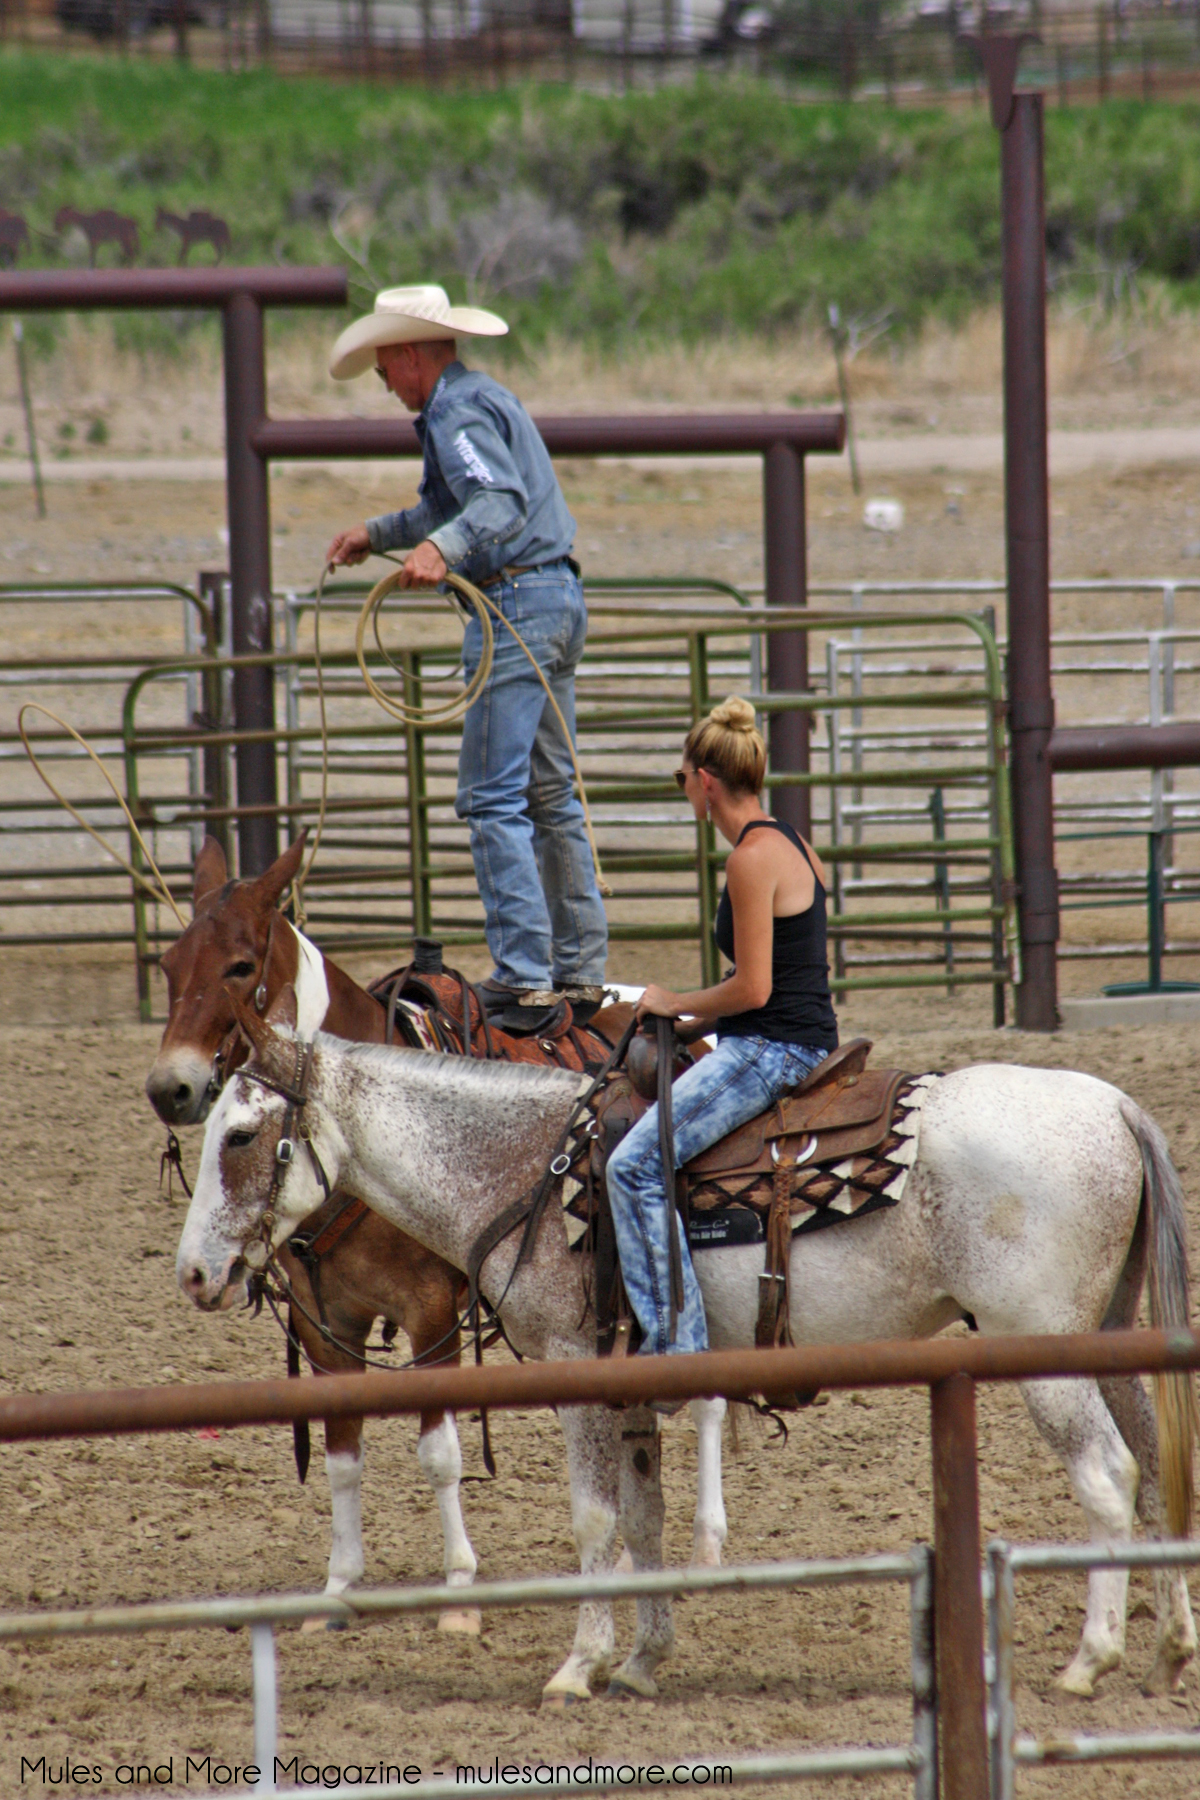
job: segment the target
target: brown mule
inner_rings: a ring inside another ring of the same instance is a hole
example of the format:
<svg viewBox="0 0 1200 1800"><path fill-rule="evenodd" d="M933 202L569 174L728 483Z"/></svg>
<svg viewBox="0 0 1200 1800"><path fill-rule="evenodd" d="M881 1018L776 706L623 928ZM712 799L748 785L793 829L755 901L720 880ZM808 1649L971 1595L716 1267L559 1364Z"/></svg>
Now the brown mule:
<svg viewBox="0 0 1200 1800"><path fill-rule="evenodd" d="M171 1127L203 1120L220 1082L246 1055L226 989L265 1012L289 984L304 993L305 956L300 939L277 909L299 867L305 843L302 836L257 880L230 881L221 845L207 839L194 868L192 924L160 960L168 985L169 1017L146 1088L156 1112ZM377 1215L356 1211L353 1223L325 1245L320 1240L337 1232L347 1197L337 1194L307 1223L309 1243L320 1250L304 1260L285 1245L278 1258L297 1302L289 1308L291 1332L315 1374L351 1373L365 1368L369 1335L379 1316L406 1332L416 1360L458 1361L460 1350L458 1312L462 1275ZM342 1592L362 1575L361 1500L363 1420L349 1417L325 1421L326 1468L331 1487L333 1534L326 1592ZM451 1583L468 1585L476 1566L457 1501L462 1459L452 1414L422 1412L417 1456L437 1495L446 1541L446 1574ZM318 1023L334 1035L363 1042L383 1042L386 1022L383 1008L331 961L322 959L327 1004ZM479 1613L467 1608L439 1619L443 1629L479 1631ZM306 1464L306 1438L297 1438L298 1460Z"/></svg>
<svg viewBox="0 0 1200 1800"><path fill-rule="evenodd" d="M246 1055L229 994L265 1015L289 985L297 992L300 1030L307 1036L319 1027L345 1040L384 1043L388 1031L389 1009L297 933L277 908L301 865L303 835L256 880L231 881L221 845L207 839L193 869L193 922L160 961L168 986L169 1018L145 1089L156 1111L169 1127L202 1122L225 1077ZM289 1309L294 1363L302 1353L316 1374L356 1372L366 1366L368 1339L377 1317L406 1332L416 1361L458 1362L460 1351L459 1312L465 1285L461 1274L382 1218L337 1192L277 1254L296 1301ZM333 1535L326 1592L341 1592L362 1575L361 1495L363 1420L343 1417L325 1423L326 1467L331 1484ZM438 1411L421 1414L417 1457L437 1496L445 1540L445 1567L450 1584L468 1586L476 1565L458 1505L461 1457L453 1415ZM523 1059L576 1062L570 1041L544 1051L492 1032ZM631 1009L617 1005L598 1015L586 1037L620 1035ZM465 1608L440 1617L442 1629L479 1631L479 1612ZM296 1434L302 1480L307 1463L307 1433Z"/></svg>

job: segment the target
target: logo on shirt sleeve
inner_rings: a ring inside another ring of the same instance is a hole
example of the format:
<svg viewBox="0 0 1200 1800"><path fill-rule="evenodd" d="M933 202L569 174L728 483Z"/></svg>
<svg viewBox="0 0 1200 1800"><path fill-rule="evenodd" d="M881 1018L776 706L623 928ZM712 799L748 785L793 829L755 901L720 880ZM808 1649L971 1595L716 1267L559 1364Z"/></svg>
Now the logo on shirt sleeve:
<svg viewBox="0 0 1200 1800"><path fill-rule="evenodd" d="M468 438L465 430L460 430L454 440L454 446L459 453L467 472L485 485L494 485L495 478L490 470Z"/></svg>

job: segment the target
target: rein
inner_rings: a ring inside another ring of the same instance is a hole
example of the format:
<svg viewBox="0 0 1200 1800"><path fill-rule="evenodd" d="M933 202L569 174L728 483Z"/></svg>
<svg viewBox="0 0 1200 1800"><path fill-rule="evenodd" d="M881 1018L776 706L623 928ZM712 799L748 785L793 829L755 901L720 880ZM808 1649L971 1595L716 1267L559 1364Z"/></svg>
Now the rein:
<svg viewBox="0 0 1200 1800"><path fill-rule="evenodd" d="M479 1280L487 1257L523 1223L524 1230L518 1252L504 1289L492 1310L499 1324L501 1308L519 1269L530 1257L555 1180L564 1176L574 1160L568 1148L584 1112L614 1069L623 1061L638 1025L636 1014L583 1094L577 1098L546 1169L532 1193L508 1207L488 1224L473 1245L468 1256L468 1314L476 1339L476 1363L481 1361Z"/></svg>

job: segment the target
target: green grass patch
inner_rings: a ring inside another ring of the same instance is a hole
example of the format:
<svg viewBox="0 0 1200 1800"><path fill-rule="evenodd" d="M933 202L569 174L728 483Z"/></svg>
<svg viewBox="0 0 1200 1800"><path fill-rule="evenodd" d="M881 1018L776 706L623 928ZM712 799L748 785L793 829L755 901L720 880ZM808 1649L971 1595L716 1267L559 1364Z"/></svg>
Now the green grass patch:
<svg viewBox="0 0 1200 1800"><path fill-rule="evenodd" d="M529 343L555 334L618 348L623 340L769 331L823 318L831 300L851 319L885 314L899 336L935 315L952 321L999 296L998 140L983 114L899 111L873 104L798 105L764 82L710 79L618 99L535 85L470 95L244 73L226 75L134 60L5 52L0 55L0 205L25 213L36 235L30 260L50 265L80 255L79 240L53 232L57 208L114 206L139 220L145 262L173 262L175 240L154 231L155 208L208 207L229 219L238 261L341 262L351 273L356 311L384 283L440 279L455 298L497 305ZM1191 305L1200 294L1200 108L1128 102L1047 114L1047 213L1055 289L1107 304L1148 279L1172 300ZM185 320L123 323L126 343L179 337Z"/></svg>

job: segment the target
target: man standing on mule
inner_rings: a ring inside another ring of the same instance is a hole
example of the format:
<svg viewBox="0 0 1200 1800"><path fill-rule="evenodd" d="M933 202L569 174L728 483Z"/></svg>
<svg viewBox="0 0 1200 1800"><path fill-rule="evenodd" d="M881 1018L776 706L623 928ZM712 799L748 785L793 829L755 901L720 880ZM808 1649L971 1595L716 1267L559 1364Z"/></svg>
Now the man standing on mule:
<svg viewBox="0 0 1200 1800"><path fill-rule="evenodd" d="M346 328L334 347L329 371L342 381L371 368L415 418L425 464L416 506L368 520L336 536L326 558L333 565L361 563L369 554L406 549L403 586L432 588L453 571L482 588L536 660L573 736L574 674L585 644L587 620L579 568L570 554L576 531L544 444L520 401L491 377L467 370L457 356L457 337L500 337L509 328L498 316L474 307L452 307L440 286L387 289L376 298L374 313ZM480 988L489 1012L508 1028L540 1029L564 993L583 1020L601 1003L608 931L567 743L543 687L516 637L496 620L491 676L465 716L456 801L457 816L466 820L494 970ZM468 682L480 663L481 623L472 615L464 635L463 667Z"/></svg>

